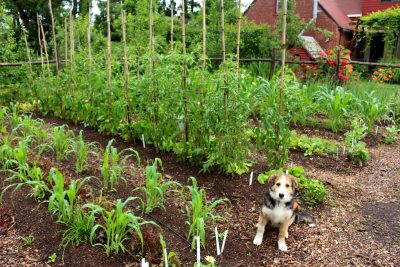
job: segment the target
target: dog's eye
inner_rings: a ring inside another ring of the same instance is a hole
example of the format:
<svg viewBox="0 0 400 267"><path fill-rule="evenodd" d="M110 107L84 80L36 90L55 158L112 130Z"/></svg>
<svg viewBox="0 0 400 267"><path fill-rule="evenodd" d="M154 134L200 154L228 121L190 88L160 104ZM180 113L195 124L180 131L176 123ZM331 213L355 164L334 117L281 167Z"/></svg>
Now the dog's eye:
<svg viewBox="0 0 400 267"><path fill-rule="evenodd" d="M291 186L288 184L286 184L286 187L289 188Z"/></svg>
<svg viewBox="0 0 400 267"><path fill-rule="evenodd" d="M282 184L278 183L275 185L279 187L279 186Z"/></svg>

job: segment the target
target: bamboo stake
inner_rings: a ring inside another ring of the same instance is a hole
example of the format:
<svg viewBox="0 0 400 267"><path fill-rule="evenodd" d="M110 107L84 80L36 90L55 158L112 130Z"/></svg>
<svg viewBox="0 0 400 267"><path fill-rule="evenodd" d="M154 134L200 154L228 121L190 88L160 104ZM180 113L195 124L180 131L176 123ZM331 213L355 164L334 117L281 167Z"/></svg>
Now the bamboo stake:
<svg viewBox="0 0 400 267"><path fill-rule="evenodd" d="M201 99L200 100L201 110L203 113L204 100L204 96L205 78L206 58L206 0L203 0L203 9L202 13L203 17L202 16L203 28L203 44L202 42L203 49L202 68L202 85L200 91L200 95Z"/></svg>
<svg viewBox="0 0 400 267"><path fill-rule="evenodd" d="M221 0L221 20L222 40L222 48L223 60L222 65L223 63L224 83L224 87L223 85L224 91L224 104L225 118L227 121L227 109L228 99L226 71L225 61L226 59L225 33L225 29L224 10L224 0Z"/></svg>
<svg viewBox="0 0 400 267"><path fill-rule="evenodd" d="M38 34L38 39L40 51L41 61L42 74L41 75L42 79L43 79L45 75L44 70L44 64L43 49L42 45L41 32L39 18L37 13L36 15L37 22Z"/></svg>
<svg viewBox="0 0 400 267"><path fill-rule="evenodd" d="M92 59L91 40L91 14L92 2L93 1L89 0L88 13L88 23L87 32L88 52L88 74L89 94L89 99L90 107L94 106L93 105L93 88L90 81L92 69ZM92 108L90 112L90 118L92 113Z"/></svg>
<svg viewBox="0 0 400 267"><path fill-rule="evenodd" d="M72 12L72 10L70 10L70 67L71 77L73 72L74 58L74 18Z"/></svg>
<svg viewBox="0 0 400 267"><path fill-rule="evenodd" d="M28 44L26 35L26 31L24 27L21 22L22 30L25 44L26 54L27 58L30 71L32 81L32 85L34 83L33 76L33 74L31 60ZM20 20L21 21L21 17Z"/></svg>
<svg viewBox="0 0 400 267"><path fill-rule="evenodd" d="M108 96L108 118L110 122L111 120L111 38L110 19L110 0L107 0L107 76Z"/></svg>
<svg viewBox="0 0 400 267"><path fill-rule="evenodd" d="M152 78L153 94L153 103L155 108L154 111L155 112L154 116L154 120L155 126L157 123L157 115L158 111L157 106L157 91L155 75L155 57L154 36L154 31L153 10L153 0L150 0L149 21L149 36L151 55L151 74Z"/></svg>
<svg viewBox="0 0 400 267"><path fill-rule="evenodd" d="M124 79L125 97L125 101L127 116L127 120L129 125L130 125L130 121L129 102L129 87L128 89L129 81L129 74L127 58L126 36L126 12L127 11L123 10L123 4L121 0L121 9L122 29L122 34L123 48L124 58L123 56L124 64Z"/></svg>
<svg viewBox="0 0 400 267"><path fill-rule="evenodd" d="M46 63L49 75L50 75L51 71L50 73L49 60L47 48L47 44L44 32L44 30L42 22L39 19L39 23L41 30L41 32L43 40L44 50L46 59Z"/></svg>
<svg viewBox="0 0 400 267"><path fill-rule="evenodd" d="M186 32L185 25L186 27L185 14L185 7L184 9L185 4L185 0L182 0L182 51L184 59L183 62L183 93L184 109L184 113L185 119L184 117L185 123L185 142L187 143L189 140L189 122L188 118L187 89L187 74L186 57L185 59L186 53Z"/></svg>
<svg viewBox="0 0 400 267"><path fill-rule="evenodd" d="M240 61L240 43L241 25L241 21L242 17L241 10L241 0L239 0L238 7L238 25L237 42L237 52L236 59L237 57L236 68L236 72L237 76L239 75ZM238 90L238 87L237 88Z"/></svg>
<svg viewBox="0 0 400 267"><path fill-rule="evenodd" d="M53 42L55 57L56 61L59 62L59 60L57 50L57 44L55 32L55 26L53 14L52 8L52 4L51 0L49 0L49 2L48 4L51 18L52 24L52 28ZM56 70L58 74L59 72L59 65L57 62L56 66Z"/></svg>
<svg viewBox="0 0 400 267"><path fill-rule="evenodd" d="M66 65L70 64L68 62L68 42L67 25L67 18L65 15L64 20L64 38L65 54L65 63Z"/></svg>
<svg viewBox="0 0 400 267"><path fill-rule="evenodd" d="M286 50L286 32L287 22L286 24L287 16L287 0L283 0L284 5L283 7L283 11L284 11L283 15L282 44L282 52L281 79L280 83L279 102L279 112L282 116L283 112L283 105L282 107L283 98L284 82L285 70Z"/></svg>
<svg viewBox="0 0 400 267"><path fill-rule="evenodd" d="M174 8L175 8L173 0L171 0L171 28L170 32L171 38L170 42L171 48L171 52L173 52L174 48L174 42L173 38L174 34Z"/></svg>

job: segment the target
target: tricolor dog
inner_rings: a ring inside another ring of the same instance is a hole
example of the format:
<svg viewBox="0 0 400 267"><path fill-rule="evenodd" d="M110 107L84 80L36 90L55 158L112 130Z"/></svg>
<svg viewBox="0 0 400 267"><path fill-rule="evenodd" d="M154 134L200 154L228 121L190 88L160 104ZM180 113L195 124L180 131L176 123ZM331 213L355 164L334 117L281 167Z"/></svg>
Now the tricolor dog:
<svg viewBox="0 0 400 267"><path fill-rule="evenodd" d="M264 231L266 224L269 223L273 226L279 228L278 249L282 251L287 251L287 246L285 240L288 236L288 229L291 224L296 221L297 222L303 221L309 224L310 227L316 227L315 221L312 217L305 213L295 213L295 205L298 205L295 201L296 193L299 183L296 177L288 174L274 174L269 177L267 182L268 190L265 195L261 208L261 213L258 220L257 227L257 232L253 242L256 246L262 243Z"/></svg>

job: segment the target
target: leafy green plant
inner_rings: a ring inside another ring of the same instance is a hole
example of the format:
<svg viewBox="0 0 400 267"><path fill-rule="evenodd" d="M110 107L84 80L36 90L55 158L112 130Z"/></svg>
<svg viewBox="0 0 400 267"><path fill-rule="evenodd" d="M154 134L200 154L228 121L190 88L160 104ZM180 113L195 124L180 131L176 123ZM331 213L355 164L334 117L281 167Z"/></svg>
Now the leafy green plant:
<svg viewBox="0 0 400 267"><path fill-rule="evenodd" d="M48 258L47 264L48 263L50 263L51 264L56 262L57 258L57 254L55 252L51 254Z"/></svg>
<svg viewBox="0 0 400 267"><path fill-rule="evenodd" d="M294 166L288 169L288 173L298 178L300 186L300 192L304 201L307 206L313 207L319 204L324 202L324 201L328 195L328 191L326 190L324 186L319 180L307 178L304 173L304 169L302 167L294 165ZM282 168L277 170L271 170L265 173L260 174L257 179L260 184L265 184L269 177L273 174L279 173L283 173Z"/></svg>
<svg viewBox="0 0 400 267"><path fill-rule="evenodd" d="M174 181L169 181L162 184L162 174L158 172L157 167L158 163L162 167L162 162L160 158L156 158L153 164L146 167L146 182L145 187L141 188L145 196L145 212L150 213L155 209L153 208L159 207L164 208L164 204L165 200L164 197L165 193L170 192L168 191L173 191L178 192L175 190L169 190L167 189L173 186L178 187L182 187L180 184Z"/></svg>
<svg viewBox="0 0 400 267"><path fill-rule="evenodd" d="M357 119L354 119L352 123L352 130L345 133L345 138L344 143L348 154L351 160L357 162L361 164L366 163L369 159L369 153L366 148L366 144L360 140L366 136L368 132L368 127L366 126Z"/></svg>
<svg viewBox="0 0 400 267"><path fill-rule="evenodd" d="M370 132L373 128L374 124L380 119L387 113L389 109L388 106L382 103L375 97L374 96L375 91L371 91L365 98L365 99L358 101L358 110L357 108L358 114L356 115L359 115L365 123L368 128Z"/></svg>
<svg viewBox="0 0 400 267"><path fill-rule="evenodd" d="M384 141L386 144L393 144L396 140L398 132L400 132L400 127L399 129L396 125L392 125L392 126L386 128L387 133L384 138L385 138Z"/></svg>
<svg viewBox="0 0 400 267"><path fill-rule="evenodd" d="M204 189L199 189L197 185L197 180L193 177L189 178L192 183L192 185L187 186L191 196L190 206L186 206L187 220L186 222L190 227L189 231L187 235L187 239L192 238L192 249L196 248L195 247L195 236L200 236L201 243L204 249L205 247L205 231L207 223L214 223L218 220L223 220L223 217L213 214L213 211L217 205L225 203L227 199L220 199L208 204L208 201L206 197L206 193Z"/></svg>
<svg viewBox="0 0 400 267"><path fill-rule="evenodd" d="M63 126L54 127L53 130L53 145L55 149L56 155L56 160L59 162L67 158L69 154L69 148L71 143L71 139L73 135L73 133L67 129L65 125L61 125Z"/></svg>
<svg viewBox="0 0 400 267"><path fill-rule="evenodd" d="M297 134L294 130L292 133L290 140L290 147L297 150L304 151L304 156L310 156L314 154L320 155L333 154L337 153L338 149L337 145L331 141L317 137L309 137L303 134L299 136Z"/></svg>
<svg viewBox="0 0 400 267"><path fill-rule="evenodd" d="M112 253L117 254L120 250L124 253L126 249L124 242L135 233L138 237L140 242L141 248L143 248L143 238L141 230L141 226L148 224L156 225L154 222L146 221L129 210L124 211L126 208L127 203L136 199L135 197L129 197L123 203L120 198L117 201L114 208L110 210L106 210L102 208L98 209L102 218L103 223L97 223L93 228L91 234L91 241L96 246L100 246L104 248L108 257ZM106 240L104 244L95 241L100 231L105 235Z"/></svg>
<svg viewBox="0 0 400 267"><path fill-rule="evenodd" d="M181 262L177 253L173 251L170 251L167 256L169 266L176 267L181 266ZM167 247L163 237L160 233L159 238L160 236L160 242L162 249L163 253ZM165 255L162 259L162 261L159 266L162 267L162 266L166 266L165 261Z"/></svg>
<svg viewBox="0 0 400 267"><path fill-rule="evenodd" d="M113 189L117 182L121 180L126 181L124 177L123 178L123 173L126 167L125 162L133 155L131 154L127 155L123 158L123 154L129 151L134 153L139 165L140 163L140 158L138 152L132 149L126 149L118 152L117 148L113 147L112 144L114 140L113 139L109 141L104 153L103 162L101 168L101 173L103 177L104 181L104 187L107 188Z"/></svg>

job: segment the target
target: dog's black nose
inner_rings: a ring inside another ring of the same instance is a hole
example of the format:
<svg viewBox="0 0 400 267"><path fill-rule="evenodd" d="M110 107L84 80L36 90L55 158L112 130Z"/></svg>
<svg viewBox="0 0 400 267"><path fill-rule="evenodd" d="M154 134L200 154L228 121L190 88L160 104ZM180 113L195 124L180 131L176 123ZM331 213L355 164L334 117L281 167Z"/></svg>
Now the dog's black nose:
<svg viewBox="0 0 400 267"><path fill-rule="evenodd" d="M281 192L279 195L280 198L283 198L284 196L283 192L282 194Z"/></svg>

